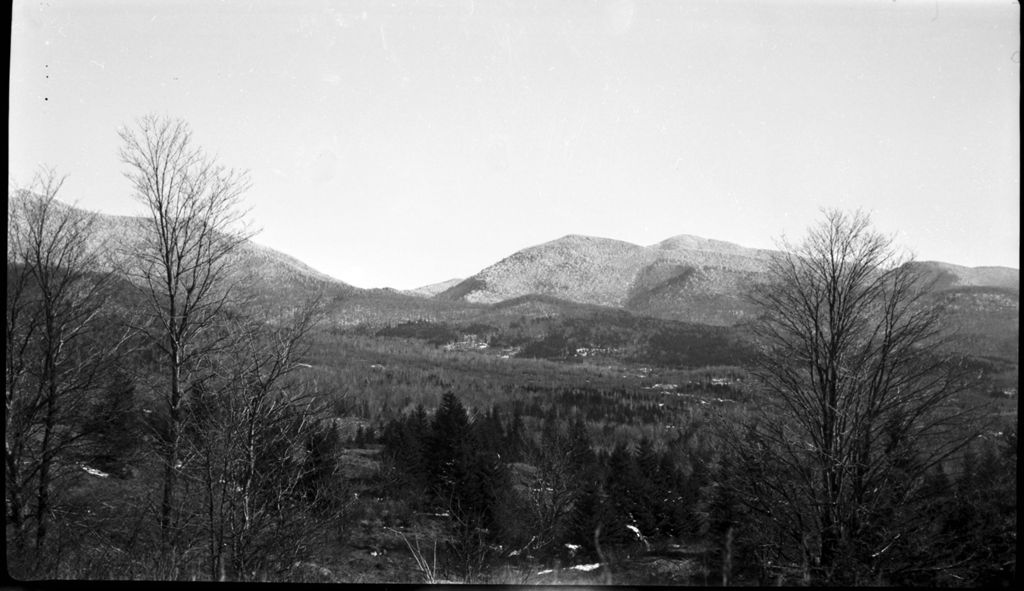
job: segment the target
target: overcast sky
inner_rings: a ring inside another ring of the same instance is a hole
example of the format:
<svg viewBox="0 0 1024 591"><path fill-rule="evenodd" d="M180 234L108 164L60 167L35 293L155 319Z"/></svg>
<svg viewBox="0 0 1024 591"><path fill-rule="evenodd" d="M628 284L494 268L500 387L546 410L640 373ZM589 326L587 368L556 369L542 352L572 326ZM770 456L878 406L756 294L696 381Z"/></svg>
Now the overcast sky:
<svg viewBox="0 0 1024 591"><path fill-rule="evenodd" d="M621 0L539 1L256 1L15 0L12 31L9 166L14 183L26 183L41 163L70 175L61 198L109 214L139 213L117 156L119 127L149 112L186 119L198 142L228 165L251 170L253 186L246 197L260 242L294 256L324 272L360 287L411 288L473 273L519 249L573 233L615 238L646 245L681 233L769 248L780 234L798 238L824 207L861 207L873 213L875 224L925 260L1019 267L1019 191L1020 7L1013 1L702 2Z"/></svg>

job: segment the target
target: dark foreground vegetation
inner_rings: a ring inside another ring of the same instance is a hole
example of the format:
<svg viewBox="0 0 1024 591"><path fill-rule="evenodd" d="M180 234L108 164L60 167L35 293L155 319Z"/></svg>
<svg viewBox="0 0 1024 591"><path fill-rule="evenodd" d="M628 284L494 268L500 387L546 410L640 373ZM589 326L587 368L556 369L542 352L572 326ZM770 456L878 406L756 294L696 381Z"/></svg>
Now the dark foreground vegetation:
<svg viewBox="0 0 1024 591"><path fill-rule="evenodd" d="M965 358L953 352L907 265L894 264L888 242L871 233L863 216L830 212L802 247L776 260L775 282L752 294L763 315L740 330L696 326L586 308L536 316L518 303L473 309L473 319L459 322L380 322L339 329L323 301L256 297L232 256L248 235L235 224L245 176L225 170L194 147L183 123L148 117L123 134L122 160L151 224L145 236L123 237L132 247L100 245L90 217L55 200L61 179L47 174L9 206L6 333L5 450L6 568L15 579L85 579L642 584L819 584L956 586L1007 585L1016 580L1016 358Z"/></svg>

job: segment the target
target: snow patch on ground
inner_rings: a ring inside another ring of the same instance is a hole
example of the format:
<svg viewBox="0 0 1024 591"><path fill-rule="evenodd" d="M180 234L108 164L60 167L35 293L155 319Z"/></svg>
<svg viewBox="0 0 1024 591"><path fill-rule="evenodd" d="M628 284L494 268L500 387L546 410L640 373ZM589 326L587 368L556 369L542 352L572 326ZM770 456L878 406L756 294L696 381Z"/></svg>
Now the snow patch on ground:
<svg viewBox="0 0 1024 591"><path fill-rule="evenodd" d="M82 469L86 472L97 477L106 478L110 475L106 473L94 468L87 466L82 465Z"/></svg>

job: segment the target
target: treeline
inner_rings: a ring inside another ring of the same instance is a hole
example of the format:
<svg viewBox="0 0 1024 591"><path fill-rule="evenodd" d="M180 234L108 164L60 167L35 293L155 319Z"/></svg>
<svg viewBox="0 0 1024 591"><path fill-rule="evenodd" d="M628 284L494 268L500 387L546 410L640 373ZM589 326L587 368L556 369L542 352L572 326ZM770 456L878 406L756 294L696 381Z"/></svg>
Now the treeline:
<svg viewBox="0 0 1024 591"><path fill-rule="evenodd" d="M635 447L619 444L609 451L594 445L583 417L562 418L552 409L533 431L518 412L504 418L497 408L471 417L459 399L449 392L432 415L421 407L388 423L381 436L387 466L395 475L390 493L422 510L443 516L448 524L445 552L448 565L457 576L471 578L502 564L602 559L616 553L638 551L685 536L700 535L701 522L695 511L703 488L707 485L705 449L683 459L670 449L657 449L650 439L641 439Z"/></svg>
<svg viewBox="0 0 1024 591"><path fill-rule="evenodd" d="M765 584L801 582L809 565L798 562L772 562L764 550L774 544L761 516L749 510L738 496L739 482L760 468L746 464L715 440L730 429L718 429L712 420L693 424L660 447L647 438L606 448L593 444L590 427L581 415L560 414L550 406L540 422L527 421L518 411L506 416L495 408L471 416L456 396L448 393L434 414L421 407L387 423L380 435L390 485L386 493L417 511L437 515L446 523L443 555L448 575L471 580L486 571L512 565L553 565L598 561L607 564L646 553L665 552L683 542L709 543L714 576L726 582L741 580ZM967 585L1006 583L1015 576L1015 522L1016 431L1012 429L980 440L966 456L930 471L919 490L904 492L920 498L919 528L904 533L913 539L900 541L900 559L891 562L884 578L858 584ZM378 441L368 432L359 435L362 442Z"/></svg>

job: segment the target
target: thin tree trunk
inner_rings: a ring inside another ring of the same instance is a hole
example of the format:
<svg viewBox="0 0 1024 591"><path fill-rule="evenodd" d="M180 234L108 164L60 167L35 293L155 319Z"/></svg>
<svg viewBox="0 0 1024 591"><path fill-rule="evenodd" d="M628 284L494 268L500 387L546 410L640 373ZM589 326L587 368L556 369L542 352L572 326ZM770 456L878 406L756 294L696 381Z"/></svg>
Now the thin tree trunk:
<svg viewBox="0 0 1024 591"><path fill-rule="evenodd" d="M9 517L13 531L13 541L14 555L21 559L25 554L27 535L25 520L25 508L20 488L20 476L17 462L9 456L6 463L8 484L7 490L9 506Z"/></svg>
<svg viewBox="0 0 1024 591"><path fill-rule="evenodd" d="M176 483L176 465L178 457L181 393L180 392L180 371L179 354L176 348L171 354L172 369L171 374L171 396L169 408L169 421L163 496L161 510L161 529L163 542L167 545L171 542L170 530L172 522L174 491Z"/></svg>
<svg viewBox="0 0 1024 591"><path fill-rule="evenodd" d="M56 373L54 360L52 354L48 354L45 363L45 372L47 383L46 413L44 420L44 429L40 452L40 461L39 480L37 492L35 550L38 562L42 561L48 526L47 514L49 510L50 469L52 462L52 456L50 450L56 415Z"/></svg>
<svg viewBox="0 0 1024 591"><path fill-rule="evenodd" d="M730 524L727 528L724 534L722 565L722 586L729 586L731 581L732 567L733 528Z"/></svg>

